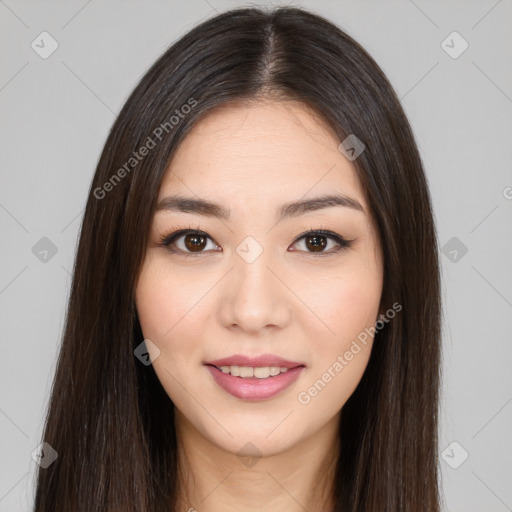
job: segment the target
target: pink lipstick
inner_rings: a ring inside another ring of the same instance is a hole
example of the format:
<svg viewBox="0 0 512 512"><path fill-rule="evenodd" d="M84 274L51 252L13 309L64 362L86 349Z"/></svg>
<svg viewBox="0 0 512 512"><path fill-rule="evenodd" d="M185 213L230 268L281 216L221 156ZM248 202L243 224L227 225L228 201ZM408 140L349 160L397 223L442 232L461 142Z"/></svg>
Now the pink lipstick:
<svg viewBox="0 0 512 512"><path fill-rule="evenodd" d="M291 386L299 377L305 367L304 363L290 361L271 354L265 354L258 356L252 356L234 355L226 358L205 362L206 366L216 383L223 389L234 397L254 401L264 400L274 396Z"/></svg>

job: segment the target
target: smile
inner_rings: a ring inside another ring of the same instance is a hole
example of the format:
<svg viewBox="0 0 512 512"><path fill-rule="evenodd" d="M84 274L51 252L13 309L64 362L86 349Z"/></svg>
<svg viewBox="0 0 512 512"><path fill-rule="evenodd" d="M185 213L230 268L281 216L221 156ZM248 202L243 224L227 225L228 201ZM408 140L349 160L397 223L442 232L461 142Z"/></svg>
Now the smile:
<svg viewBox="0 0 512 512"><path fill-rule="evenodd" d="M276 376L289 370L288 368L284 367L271 366L261 367L235 366L221 366L216 368L220 369L224 373L228 373L233 376L237 377L246 378L254 377L259 378L267 378L270 376Z"/></svg>

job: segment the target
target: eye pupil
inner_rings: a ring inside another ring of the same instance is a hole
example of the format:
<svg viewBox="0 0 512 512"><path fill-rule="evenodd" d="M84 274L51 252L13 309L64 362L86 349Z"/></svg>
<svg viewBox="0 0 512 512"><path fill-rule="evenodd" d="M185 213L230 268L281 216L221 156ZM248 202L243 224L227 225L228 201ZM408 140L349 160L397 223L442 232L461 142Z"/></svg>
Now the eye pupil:
<svg viewBox="0 0 512 512"><path fill-rule="evenodd" d="M306 239L306 244L308 248L309 249L313 251L311 252L321 252L326 245L326 237L321 235L311 235L313 236L308 236Z"/></svg>
<svg viewBox="0 0 512 512"><path fill-rule="evenodd" d="M203 250L206 245L206 237L200 234L187 234L185 237L185 244L188 250L192 252L197 252Z"/></svg>

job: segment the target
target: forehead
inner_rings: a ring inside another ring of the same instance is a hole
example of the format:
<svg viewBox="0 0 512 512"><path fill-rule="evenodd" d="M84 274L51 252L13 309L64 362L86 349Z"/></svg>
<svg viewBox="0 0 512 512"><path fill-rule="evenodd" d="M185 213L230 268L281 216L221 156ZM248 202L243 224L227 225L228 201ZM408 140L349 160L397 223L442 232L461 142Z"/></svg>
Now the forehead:
<svg viewBox="0 0 512 512"><path fill-rule="evenodd" d="M180 145L172 160L162 183L159 199L169 193L184 192L202 197L214 197L229 204L242 205L248 200L282 203L284 197L297 199L304 196L337 192L354 197L364 206L365 200L355 168L338 149L340 142L331 128L316 114L304 104L293 101L260 101L246 104L241 103L225 105L212 110L195 125Z"/></svg>

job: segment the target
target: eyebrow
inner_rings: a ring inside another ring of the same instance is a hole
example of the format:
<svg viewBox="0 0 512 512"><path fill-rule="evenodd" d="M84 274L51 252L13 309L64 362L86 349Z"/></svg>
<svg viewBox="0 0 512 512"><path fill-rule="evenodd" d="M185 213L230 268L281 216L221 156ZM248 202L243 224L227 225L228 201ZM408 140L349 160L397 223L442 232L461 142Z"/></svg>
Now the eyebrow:
<svg viewBox="0 0 512 512"><path fill-rule="evenodd" d="M330 194L306 200L300 200L284 204L278 209L278 223L286 218L299 216L305 213L315 211L326 208L336 206L346 207L365 213L361 204L356 200L350 197L343 195L336 195ZM191 213L225 220L229 220L230 214L229 210L218 204L202 199L176 195L166 197L159 201L156 207L156 212L163 211L173 211L187 213Z"/></svg>

